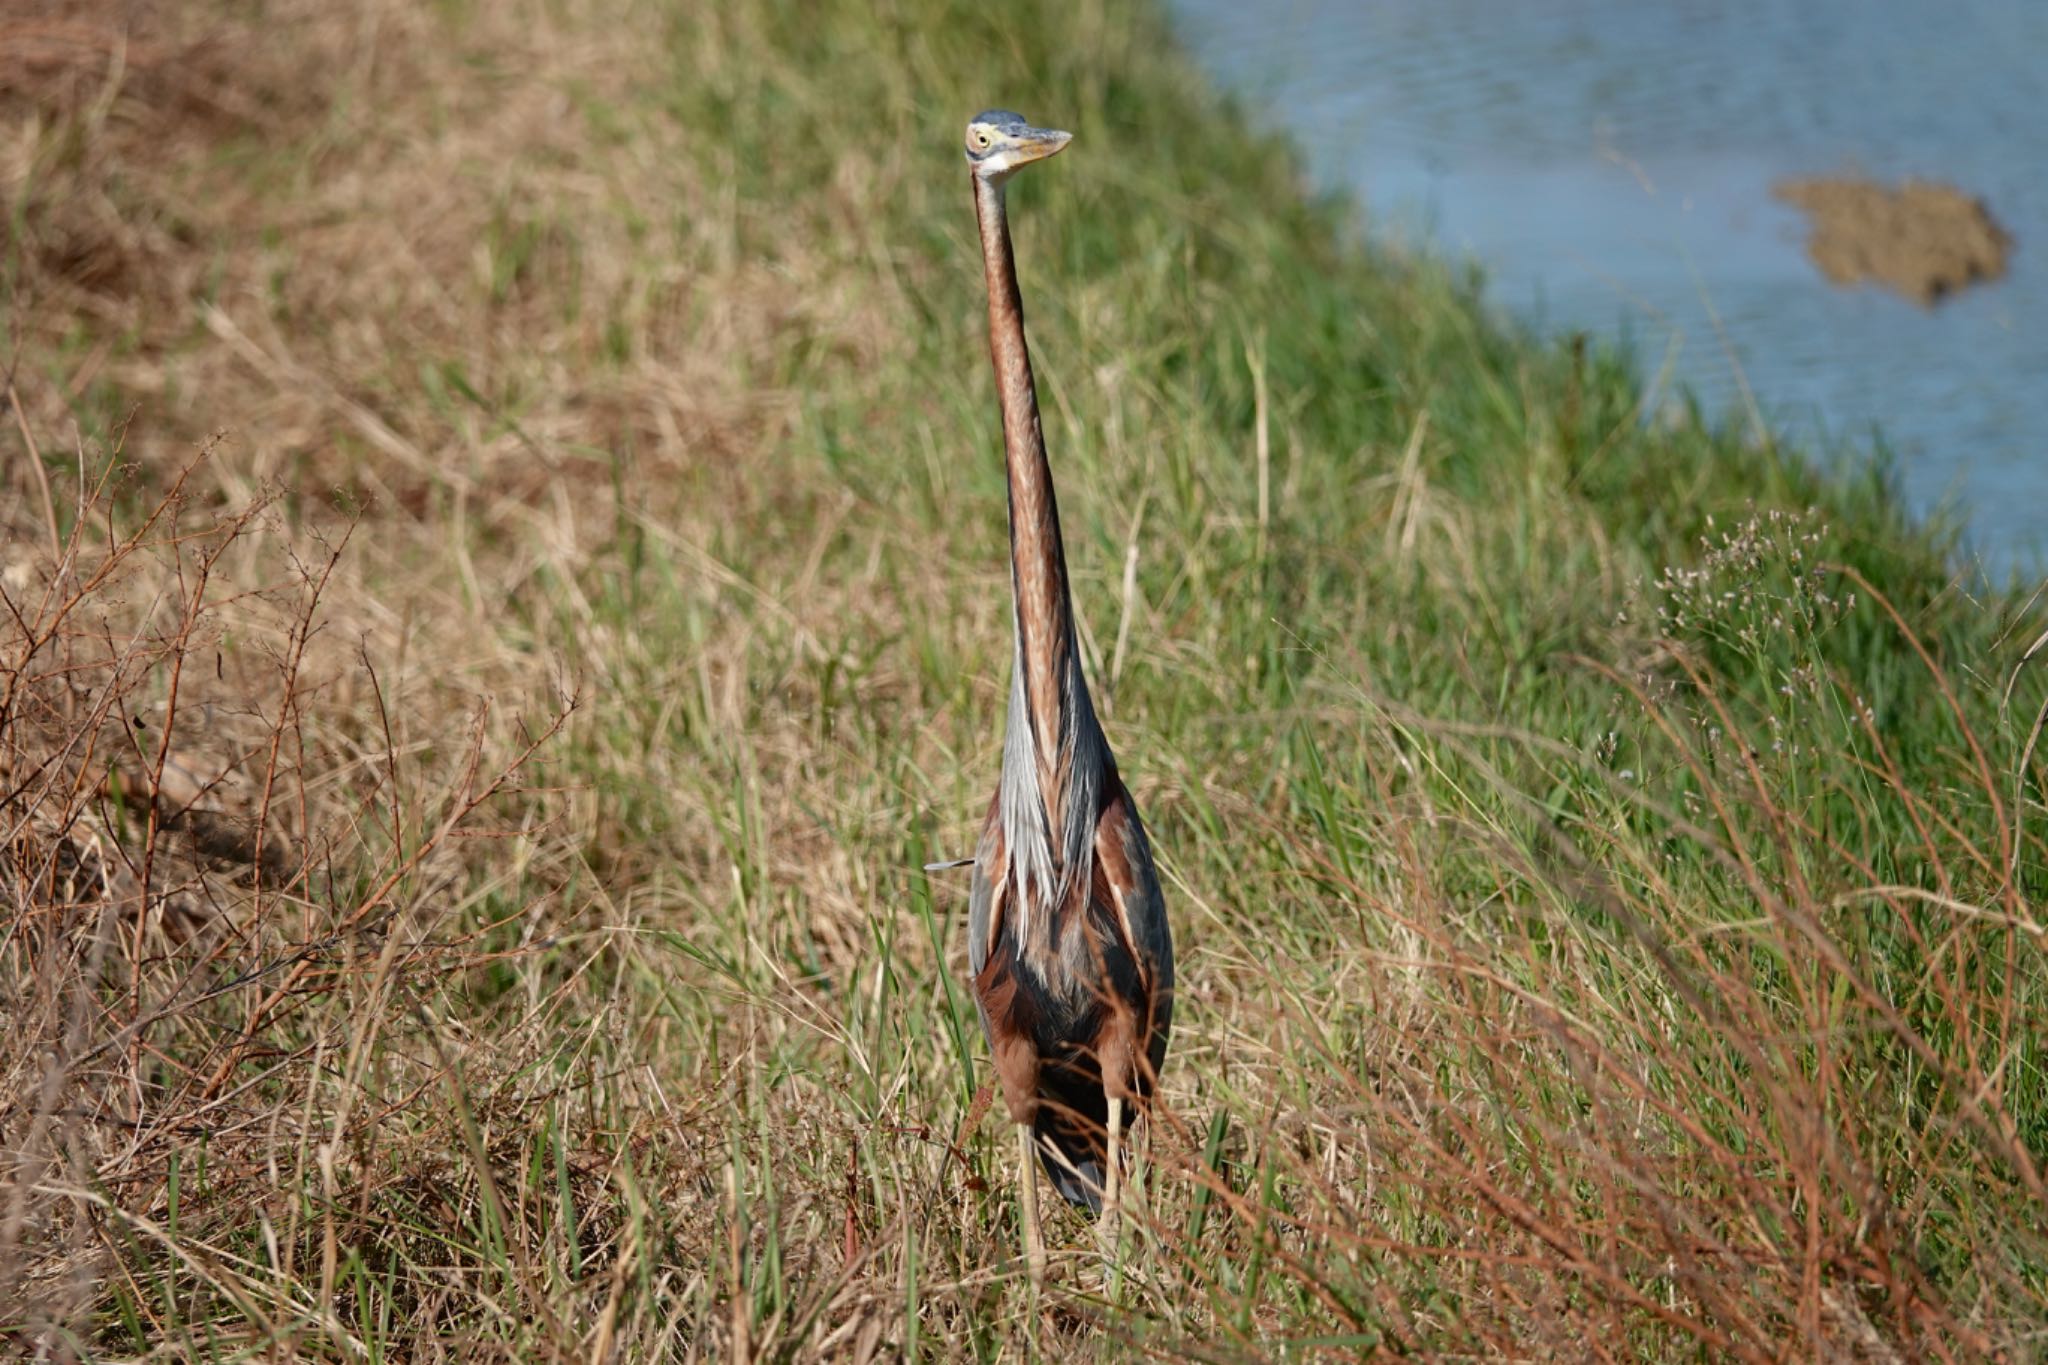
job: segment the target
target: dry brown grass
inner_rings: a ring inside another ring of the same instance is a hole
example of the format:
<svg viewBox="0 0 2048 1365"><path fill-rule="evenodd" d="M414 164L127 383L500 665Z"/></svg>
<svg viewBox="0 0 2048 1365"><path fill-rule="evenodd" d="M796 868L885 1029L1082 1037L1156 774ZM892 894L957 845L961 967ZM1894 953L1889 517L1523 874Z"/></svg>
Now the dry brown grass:
<svg viewBox="0 0 2048 1365"><path fill-rule="evenodd" d="M400 1248L409 1237L397 1207L519 1218L491 1182L486 1151L562 1088L495 1084L540 1056L529 1018L480 1040L463 989L573 915L560 903L505 902L520 924L470 920L477 906L525 885L525 864L573 861L593 815L564 827L575 793L536 794L527 760L567 718L565 671L502 634L504 596L540 566L579 571L579 544L621 514L608 500L563 498L564 487L612 482L611 449L640 451L648 477L620 493L674 511L685 478L758 438L778 406L739 377L767 344L762 303L775 293L711 240L632 250L592 197L631 184L651 216L688 224L701 197L681 156L596 184L563 127L564 86L587 79L602 96L645 74L644 45L565 12L496 10L454 29L404 5L276 5L248 17L199 7L111 5L0 13L0 189L22 232L12 245L11 420L42 458L8 461L4 754L10 1008L0 1311L22 1347L58 1351L116 1297L149 1304L143 1265L211 1287L256 1327L354 1341L336 1249ZM563 1145L554 1154L594 1254L626 1235L618 1164ZM641 319L637 362L599 386L569 380L605 340L573 315ZM405 367L429 360L478 404L468 414L434 411ZM146 416L132 430L78 429L71 411L95 390ZM627 1328L616 1287L588 1312L601 1334ZM550 237L549 216L584 221L574 263ZM688 294L712 303L686 338L667 325ZM482 408L515 389L538 397L511 421ZM236 1234L253 1225L275 1259L259 1269ZM430 1322L458 1284L407 1299ZM282 1193L318 1190L320 1215Z"/></svg>

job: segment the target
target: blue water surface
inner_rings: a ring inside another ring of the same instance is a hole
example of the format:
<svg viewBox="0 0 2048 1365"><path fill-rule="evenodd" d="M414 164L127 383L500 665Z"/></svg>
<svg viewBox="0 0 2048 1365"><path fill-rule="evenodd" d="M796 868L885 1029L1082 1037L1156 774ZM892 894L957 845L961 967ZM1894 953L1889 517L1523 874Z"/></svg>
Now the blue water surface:
<svg viewBox="0 0 2048 1365"><path fill-rule="evenodd" d="M1902 492L1920 513L1948 503L1968 525L1968 547L1994 576L2048 568L2048 91L2048 0L1276 0L1172 0L1183 39L1213 74L1301 143L1320 182L1359 194L1375 234L1472 256L1485 265L1493 304L1548 330L1582 329L1632 342L1645 372L1688 387L1715 413L1746 422L1751 413L1824 449L1883 442L1895 453ZM1770 195L1782 177L1839 173L1944 179L1983 199L2018 244L2005 277L1928 310L1875 287L1842 290L1827 283L1804 256L1805 220Z"/></svg>

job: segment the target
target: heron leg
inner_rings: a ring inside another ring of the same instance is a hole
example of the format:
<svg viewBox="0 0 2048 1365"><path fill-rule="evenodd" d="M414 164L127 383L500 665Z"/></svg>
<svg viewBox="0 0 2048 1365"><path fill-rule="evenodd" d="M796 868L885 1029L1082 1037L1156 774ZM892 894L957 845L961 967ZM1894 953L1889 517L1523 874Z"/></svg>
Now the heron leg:
<svg viewBox="0 0 2048 1365"><path fill-rule="evenodd" d="M1107 1138L1108 1160L1103 1211L1103 1218L1114 1221L1120 1211L1122 1176L1121 1168L1124 1109L1122 1096L1112 1095L1107 1098Z"/></svg>
<svg viewBox="0 0 2048 1365"><path fill-rule="evenodd" d="M1131 1021L1127 1011L1116 1011L1098 1048L1107 1115L1107 1159L1099 1227L1113 1249L1119 1219L1122 1188L1123 1139L1126 1102L1131 1096L1133 1042Z"/></svg>
<svg viewBox="0 0 2048 1365"><path fill-rule="evenodd" d="M1019 1184L1025 1254L1029 1279L1034 1290L1043 1286L1046 1267L1046 1255L1039 1223L1037 1192L1037 1168L1033 1127L1030 1123L1017 1124L1020 1162Z"/></svg>
<svg viewBox="0 0 2048 1365"><path fill-rule="evenodd" d="M1120 1259L1121 1215L1121 1148L1124 1102L1121 1096L1112 1093L1107 1099L1107 1163L1103 1204L1098 1227L1098 1238L1105 1254L1112 1263Z"/></svg>

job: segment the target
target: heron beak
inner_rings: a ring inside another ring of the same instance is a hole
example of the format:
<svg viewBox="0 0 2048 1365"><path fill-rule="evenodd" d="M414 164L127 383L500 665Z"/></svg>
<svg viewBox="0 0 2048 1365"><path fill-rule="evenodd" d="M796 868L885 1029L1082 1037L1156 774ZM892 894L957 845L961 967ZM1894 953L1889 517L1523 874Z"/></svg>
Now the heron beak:
<svg viewBox="0 0 2048 1365"><path fill-rule="evenodd" d="M1073 138L1073 134L1062 130L1030 128L1015 139L1012 165L1021 165L1051 157L1064 148Z"/></svg>

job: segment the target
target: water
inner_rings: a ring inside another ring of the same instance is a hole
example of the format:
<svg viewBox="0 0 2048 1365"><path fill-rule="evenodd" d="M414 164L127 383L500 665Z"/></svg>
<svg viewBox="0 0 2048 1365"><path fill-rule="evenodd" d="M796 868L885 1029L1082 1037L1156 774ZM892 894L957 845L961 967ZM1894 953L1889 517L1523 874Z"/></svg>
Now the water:
<svg viewBox="0 0 2048 1365"><path fill-rule="evenodd" d="M1490 302L1543 327L1628 338L1651 375L1666 369L1713 410L1743 420L1753 404L1771 424L1820 442L1884 440L1897 456L1902 492L1922 514L1947 501L1965 516L1969 545L1993 574L2048 568L2048 89L2048 4L2038 0L1311 0L1173 0L1183 38L1212 73L1300 141L1319 180L1360 194L1376 233L1476 257L1487 267ZM1983 199L2017 243L2004 279L1964 291L1930 312L1873 285L1847 291L1828 284L1804 256L1805 219L1769 195L1780 177L1847 172L1891 183L1906 176L1947 180Z"/></svg>

